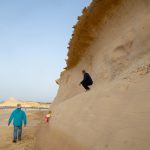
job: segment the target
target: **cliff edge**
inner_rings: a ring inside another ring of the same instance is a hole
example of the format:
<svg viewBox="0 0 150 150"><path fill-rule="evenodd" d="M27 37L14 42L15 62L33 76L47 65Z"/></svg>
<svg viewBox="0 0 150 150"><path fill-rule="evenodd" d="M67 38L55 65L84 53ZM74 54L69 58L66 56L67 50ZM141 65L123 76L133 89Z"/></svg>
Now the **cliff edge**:
<svg viewBox="0 0 150 150"><path fill-rule="evenodd" d="M144 150L149 149L150 132L149 128L150 124L149 118L150 114L150 62L150 0L93 0L89 7L84 8L82 16L78 17L78 23L73 27L74 31L69 46L67 65L64 72L61 73L61 77L57 82L59 85L59 89L56 97L51 107L53 112L53 116L49 124L46 128L42 127L40 128L37 140L36 149L43 150L106 150ZM81 69L87 70L93 78L94 84L89 92L85 92L83 88L78 85L82 79Z"/></svg>

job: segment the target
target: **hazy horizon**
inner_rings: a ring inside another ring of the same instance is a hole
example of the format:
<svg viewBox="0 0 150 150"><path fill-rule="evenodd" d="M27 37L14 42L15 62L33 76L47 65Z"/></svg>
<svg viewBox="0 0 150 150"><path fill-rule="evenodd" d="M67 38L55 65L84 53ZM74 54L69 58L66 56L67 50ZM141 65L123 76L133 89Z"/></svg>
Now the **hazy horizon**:
<svg viewBox="0 0 150 150"><path fill-rule="evenodd" d="M55 97L58 87L55 82L63 68L66 66L65 61L67 53L67 47L73 30L72 27L77 21L77 16L81 15L82 9L89 4L92 0L86 0L82 1L78 0L73 0L70 4L70 0L59 1L37 0L21 0L23 1L15 0L13 1L9 0L4 1L0 1L0 69L0 92L0 101L7 100L10 96L20 100L39 101L44 101L49 102Z"/></svg>

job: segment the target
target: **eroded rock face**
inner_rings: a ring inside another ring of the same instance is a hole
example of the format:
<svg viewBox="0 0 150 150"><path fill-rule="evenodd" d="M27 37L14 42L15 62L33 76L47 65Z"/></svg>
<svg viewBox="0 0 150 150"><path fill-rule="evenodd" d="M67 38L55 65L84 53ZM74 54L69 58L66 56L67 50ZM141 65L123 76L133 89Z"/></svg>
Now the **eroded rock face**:
<svg viewBox="0 0 150 150"><path fill-rule="evenodd" d="M51 149L54 150L103 150L107 149L114 150L141 150L150 148L149 139L150 132L149 127L150 123L149 119L150 111L150 83L150 27L150 0L94 0L91 5L83 10L83 16L79 17L77 25L74 26L74 31L73 36L69 44L69 50L66 70L62 73L58 83L60 86L58 93L51 108L54 115L47 128L41 128L39 135L37 147L40 149L45 150ZM81 69L87 70L90 73L94 80L94 84L91 88L91 91L85 93L82 87L79 87L79 83L82 79Z"/></svg>

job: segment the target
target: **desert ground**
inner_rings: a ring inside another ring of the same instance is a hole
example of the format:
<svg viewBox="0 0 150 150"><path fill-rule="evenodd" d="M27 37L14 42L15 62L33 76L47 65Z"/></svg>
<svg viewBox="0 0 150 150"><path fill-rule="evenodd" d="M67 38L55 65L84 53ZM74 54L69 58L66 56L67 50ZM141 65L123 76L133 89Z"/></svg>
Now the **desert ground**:
<svg viewBox="0 0 150 150"><path fill-rule="evenodd" d="M45 110L27 110L27 126L23 128L22 141L16 143L12 143L13 127L12 123L11 126L8 127L7 123L9 116L10 115L12 110L5 109L5 110L0 109L0 138L1 136L0 143L0 149L3 150L34 150L35 138L35 136L38 131L38 126L42 123L44 123L44 116L46 112Z"/></svg>

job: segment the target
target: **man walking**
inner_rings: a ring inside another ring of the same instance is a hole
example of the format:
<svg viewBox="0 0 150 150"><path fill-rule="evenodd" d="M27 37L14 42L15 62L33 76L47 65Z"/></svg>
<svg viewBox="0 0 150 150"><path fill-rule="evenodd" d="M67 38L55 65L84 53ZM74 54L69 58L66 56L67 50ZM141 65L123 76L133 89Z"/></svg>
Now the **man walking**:
<svg viewBox="0 0 150 150"><path fill-rule="evenodd" d="M8 123L8 127L10 125L12 120L13 120L14 129L13 136L13 142L16 143L18 138L19 141L21 141L22 127L23 122L24 122L24 126L26 126L27 121L26 120L26 115L24 111L22 110L21 109L21 104L17 104L17 108L11 113Z"/></svg>
<svg viewBox="0 0 150 150"><path fill-rule="evenodd" d="M93 84L93 82L91 76L88 74L90 73L88 73L84 70L82 70L83 78L84 79L80 82L80 86L81 84L85 89L86 91L90 90L89 86Z"/></svg>

